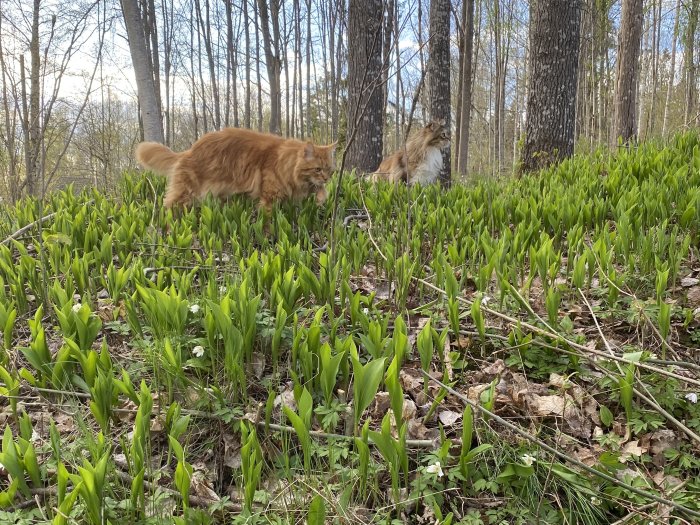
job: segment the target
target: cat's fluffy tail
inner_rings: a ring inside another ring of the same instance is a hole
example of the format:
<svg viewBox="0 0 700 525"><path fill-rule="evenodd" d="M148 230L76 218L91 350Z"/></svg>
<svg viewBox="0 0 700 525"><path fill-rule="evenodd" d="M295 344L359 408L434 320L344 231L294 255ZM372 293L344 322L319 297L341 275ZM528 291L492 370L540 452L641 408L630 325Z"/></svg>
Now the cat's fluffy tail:
<svg viewBox="0 0 700 525"><path fill-rule="evenodd" d="M144 168L149 169L155 172L167 175L177 162L179 158L179 154L174 152L167 147L159 143L153 142L142 142L136 148L135 153L136 159Z"/></svg>

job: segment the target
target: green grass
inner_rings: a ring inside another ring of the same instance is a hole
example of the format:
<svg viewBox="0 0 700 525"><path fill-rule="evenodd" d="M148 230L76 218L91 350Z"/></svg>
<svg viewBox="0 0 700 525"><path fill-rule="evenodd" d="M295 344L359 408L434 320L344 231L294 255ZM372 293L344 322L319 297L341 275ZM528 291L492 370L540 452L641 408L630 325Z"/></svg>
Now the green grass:
<svg viewBox="0 0 700 525"><path fill-rule="evenodd" d="M29 198L1 210L0 241L44 215L55 215L0 246L0 415L4 433L0 453L0 523L323 523L418 523L418 516L433 523L609 523L626 516L629 523L646 523L664 514L656 504L630 517L626 515L652 501L547 453L475 410L467 432L462 429L463 404L432 382L422 382L421 368L564 453L628 484L700 512L700 444L688 434L700 433L700 407L689 395L699 391L697 368L668 364L696 360L700 329L695 283L700 225L700 143L697 134L685 134L665 144L648 144L612 155L603 150L520 180L477 180L449 188L373 185L349 175L333 182L327 207L278 205L268 230L250 201L238 197L223 205L210 199L176 219L162 207L164 179L127 173L117 194L56 192L42 203ZM675 509L669 523L694 520ZM332 203L337 194L338 214L332 229ZM607 345L622 361L609 359Z"/></svg>

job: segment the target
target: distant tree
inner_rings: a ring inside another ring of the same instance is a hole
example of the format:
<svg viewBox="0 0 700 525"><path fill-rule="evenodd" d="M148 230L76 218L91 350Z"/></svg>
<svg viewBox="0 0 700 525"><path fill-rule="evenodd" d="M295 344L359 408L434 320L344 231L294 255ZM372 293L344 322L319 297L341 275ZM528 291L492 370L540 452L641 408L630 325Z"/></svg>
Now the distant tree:
<svg viewBox="0 0 700 525"><path fill-rule="evenodd" d="M676 64L677 47L679 31L681 0L676 0L676 3L674 19L673 36L671 58L669 73L669 78L665 100L662 127L662 136L666 137L668 128L669 109L671 101L671 97L673 92Z"/></svg>
<svg viewBox="0 0 700 525"><path fill-rule="evenodd" d="M474 37L474 0L464 0L462 15L463 38L460 50L461 68L459 82L460 88L458 96L459 100L458 125L457 134L458 140L456 145L457 151L457 170L460 175L466 176L468 164L469 133L470 128L472 97L472 64Z"/></svg>
<svg viewBox="0 0 700 525"><path fill-rule="evenodd" d="M428 67L428 81L431 119L444 120L447 129L451 129L451 100L450 77L450 0L431 0L430 11L430 33ZM451 178L451 161L450 146L443 151L443 167L440 178L442 185L449 185Z"/></svg>
<svg viewBox="0 0 700 525"><path fill-rule="evenodd" d="M684 51L685 103L684 125L690 125L693 115L696 99L696 77L695 52L695 45L698 22L698 12L700 0L690 0L689 2L685 2L688 13L688 19L685 34Z"/></svg>
<svg viewBox="0 0 700 525"><path fill-rule="evenodd" d="M280 19L280 0L270 0L269 7L267 0L257 0L258 5L266 64L270 88L270 105L271 111L270 115L269 132L281 135L281 70L282 66L279 23ZM272 27L272 33L270 29L270 23Z"/></svg>
<svg viewBox="0 0 700 525"><path fill-rule="evenodd" d="M129 43L129 47L135 74L139 101L143 123L144 140L164 143L164 138L161 109L157 99L153 68L147 49L143 22L137 0L120 0Z"/></svg>
<svg viewBox="0 0 700 525"><path fill-rule="evenodd" d="M573 155L576 105L575 101L578 76L578 56L580 32L581 0L532 0L530 6L530 69L526 121L526 134L521 167L522 171L533 171Z"/></svg>
<svg viewBox="0 0 700 525"><path fill-rule="evenodd" d="M643 10L643 0L623 0L621 20L618 42L618 54L615 97L615 117L613 131L613 140L616 145L619 137L625 144L637 136L637 91L639 80L639 61L642 32Z"/></svg>
<svg viewBox="0 0 700 525"><path fill-rule="evenodd" d="M382 160L383 124L382 53L382 44L383 8L381 0L350 0L348 11L348 96L347 115L349 144L346 161L349 168L367 172L375 171Z"/></svg>

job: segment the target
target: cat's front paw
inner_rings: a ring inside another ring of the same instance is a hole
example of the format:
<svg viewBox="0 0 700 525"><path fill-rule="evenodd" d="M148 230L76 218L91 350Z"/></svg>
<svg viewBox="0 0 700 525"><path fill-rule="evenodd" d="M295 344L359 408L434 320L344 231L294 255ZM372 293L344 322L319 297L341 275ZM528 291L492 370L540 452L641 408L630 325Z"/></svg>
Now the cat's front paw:
<svg viewBox="0 0 700 525"><path fill-rule="evenodd" d="M326 191L325 187L322 187L317 190L315 197L316 197L316 204L321 205L325 203L328 197L327 191Z"/></svg>

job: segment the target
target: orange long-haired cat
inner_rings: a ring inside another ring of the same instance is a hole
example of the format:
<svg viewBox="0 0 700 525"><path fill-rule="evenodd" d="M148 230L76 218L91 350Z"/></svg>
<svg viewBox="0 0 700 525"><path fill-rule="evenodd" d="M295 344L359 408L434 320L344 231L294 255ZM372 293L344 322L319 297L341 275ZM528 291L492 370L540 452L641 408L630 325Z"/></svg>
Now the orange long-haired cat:
<svg viewBox="0 0 700 525"><path fill-rule="evenodd" d="M222 199L234 194L245 194L258 201L259 206L269 211L274 202L286 199L301 199L313 193L318 204L322 204L327 198L325 186L333 171L335 145L319 146L305 142L238 128L227 128L205 134L187 150L177 153L162 144L151 142L141 142L136 149L136 158L143 167L170 178L164 201L166 208L178 204L186 206L210 193Z"/></svg>
<svg viewBox="0 0 700 525"><path fill-rule="evenodd" d="M383 160L378 168L372 175L372 180L376 181L381 177L393 182L405 181L409 184L429 184L438 179L443 166L442 151L450 142L447 129L444 121L432 121L423 128L409 137L406 142L405 147L398 150Z"/></svg>

